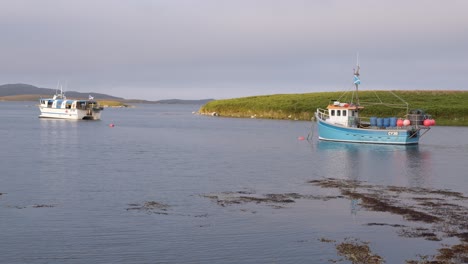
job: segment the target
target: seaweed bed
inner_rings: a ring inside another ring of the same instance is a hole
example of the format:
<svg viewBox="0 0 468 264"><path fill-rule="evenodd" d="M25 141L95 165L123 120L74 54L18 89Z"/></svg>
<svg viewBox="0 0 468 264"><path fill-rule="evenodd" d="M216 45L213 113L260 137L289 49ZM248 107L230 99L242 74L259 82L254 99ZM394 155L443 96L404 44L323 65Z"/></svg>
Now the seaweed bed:
<svg viewBox="0 0 468 264"><path fill-rule="evenodd" d="M159 214L166 215L169 213L167 212L170 207L169 205L162 203L161 203L154 201L147 201L142 204L143 205L136 203L128 204L130 207L126 209L127 211L132 210L143 211L150 214Z"/></svg>
<svg viewBox="0 0 468 264"><path fill-rule="evenodd" d="M360 208L371 211L385 212L402 216L405 220L416 224L411 226L399 224L379 223L367 223L366 226L386 226L394 228L398 235L404 237L413 237L433 241L441 241L446 238L458 238L458 244L448 245L441 245L436 255L417 255L418 260L406 260L406 264L430 264L468 263L468 209L465 205L468 198L461 193L448 190L442 190L393 186L372 185L357 181L329 178L307 181L311 185L326 189L336 189L338 195L316 195L293 193L259 195L252 191L225 192L213 194L204 194L199 196L213 200L222 207L252 203L265 205L277 209L285 208L300 199L317 200L327 201L333 199L349 199L355 201ZM361 241L357 238L346 238L340 242L324 238L319 239L324 243L334 243L338 255L353 263L367 263L376 264L385 263L384 258L372 253L370 243ZM170 205L154 201L144 201L146 202L128 204L127 212L133 210L150 214L168 215L171 208ZM27 208L50 208L56 205L35 204L30 206L6 206L10 208L22 209ZM343 260L329 260L335 264ZM196 217L206 217L206 214L193 216ZM248 212L247 208L240 211ZM0 196L6 194L0 192Z"/></svg>
<svg viewBox="0 0 468 264"><path fill-rule="evenodd" d="M464 204L468 198L461 193L448 190L442 190L393 186L372 185L357 181L329 178L317 180L310 180L309 184L323 188L330 188L338 190L340 194L335 196L309 195L303 195L298 193L272 194L259 195L250 191L226 192L215 194L206 194L201 196L210 199L222 207L249 203L264 204L277 209L283 208L299 199L310 199L315 200L346 199L357 200L360 207L369 211L384 212L399 215L408 221L422 224L425 226L411 226L382 223L368 223L367 226L389 226L395 228L398 235L404 237L415 237L433 241L440 241L445 238L458 238L460 244L446 245L438 249L438 254L433 256L419 256L419 260L406 260L409 264L424 263L442 264L449 263L468 263L468 209ZM335 245L339 255L354 263L385 263L382 258L371 253L368 243L347 238L342 242ZM331 242L323 237L322 242Z"/></svg>
<svg viewBox="0 0 468 264"><path fill-rule="evenodd" d="M335 244L335 246L339 256L343 256L347 260L351 261L352 263L373 264L380 264L385 262L382 257L372 253L369 246L369 242L363 242L357 239L349 238L345 238L345 240L339 244ZM320 241L326 243L334 243L337 241L321 238ZM336 263L342 261L340 260L329 260L329 262Z"/></svg>

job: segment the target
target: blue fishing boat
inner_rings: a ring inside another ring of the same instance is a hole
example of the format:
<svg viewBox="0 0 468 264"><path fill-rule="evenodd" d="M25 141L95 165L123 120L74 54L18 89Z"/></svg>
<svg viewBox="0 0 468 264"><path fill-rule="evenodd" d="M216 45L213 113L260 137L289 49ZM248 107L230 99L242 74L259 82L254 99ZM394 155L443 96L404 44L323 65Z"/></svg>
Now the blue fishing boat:
<svg viewBox="0 0 468 264"><path fill-rule="evenodd" d="M402 101L406 109L406 114L403 118L391 117L371 117L367 118L360 116L365 106L359 102L358 89L360 82L360 67L358 63L354 73L353 83L354 89L352 99L348 102L333 101L324 109L320 108L316 109L315 118L318 128L318 136L319 140L330 141L360 143L385 144L392 144L403 145L418 144L420 139L435 123L431 116L426 114L421 110L417 110L409 111L408 104L394 93L389 91L395 96ZM386 104L380 103L382 107Z"/></svg>

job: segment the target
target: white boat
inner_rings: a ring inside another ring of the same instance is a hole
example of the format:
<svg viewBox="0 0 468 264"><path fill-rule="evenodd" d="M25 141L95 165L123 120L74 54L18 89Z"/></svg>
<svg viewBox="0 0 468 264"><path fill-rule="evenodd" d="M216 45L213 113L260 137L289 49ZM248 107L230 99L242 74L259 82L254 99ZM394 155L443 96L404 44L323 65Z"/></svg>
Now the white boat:
<svg viewBox="0 0 468 264"><path fill-rule="evenodd" d="M41 97L39 108L41 113L38 117L43 118L68 119L76 120L100 120L101 116L101 111L104 109L99 104L91 95L88 100L68 100L60 88L60 92L57 92L52 98L42 99Z"/></svg>
<svg viewBox="0 0 468 264"><path fill-rule="evenodd" d="M426 115L423 110L417 110L409 111L407 103L394 94L399 99L404 102L406 110L406 116L401 118L393 117L373 117L367 118L360 116L365 107L359 102L358 91L358 85L360 84L359 73L359 63L355 69L353 82L355 87L353 98L357 98L355 102L351 101L347 102L334 101L328 105L326 109L317 108L315 115L315 119L317 122L319 140L330 141L360 143L385 144L407 145L419 143L419 139L428 131L435 122L430 115Z"/></svg>

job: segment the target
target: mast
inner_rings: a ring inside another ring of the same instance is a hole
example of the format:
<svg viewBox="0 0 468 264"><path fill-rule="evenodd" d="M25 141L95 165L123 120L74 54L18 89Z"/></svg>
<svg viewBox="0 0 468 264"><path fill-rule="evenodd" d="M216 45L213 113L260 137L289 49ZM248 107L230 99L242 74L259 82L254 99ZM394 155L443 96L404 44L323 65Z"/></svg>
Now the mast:
<svg viewBox="0 0 468 264"><path fill-rule="evenodd" d="M359 72L360 70L359 61L357 58L357 64L356 69L352 69L354 70L354 76L353 81L355 86L356 92L356 101L357 101L356 105L359 106L359 100L358 91L358 87L361 82L359 78L360 73Z"/></svg>

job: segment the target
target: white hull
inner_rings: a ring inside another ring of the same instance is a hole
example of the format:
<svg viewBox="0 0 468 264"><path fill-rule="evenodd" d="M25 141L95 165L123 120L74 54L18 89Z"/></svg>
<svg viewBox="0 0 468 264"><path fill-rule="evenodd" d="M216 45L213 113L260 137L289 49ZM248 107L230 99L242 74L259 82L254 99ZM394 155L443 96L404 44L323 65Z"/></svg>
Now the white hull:
<svg viewBox="0 0 468 264"><path fill-rule="evenodd" d="M101 111L88 110L72 109L56 109L44 107L40 107L41 114L38 116L41 118L51 118L60 119L83 120L100 120L101 116Z"/></svg>

